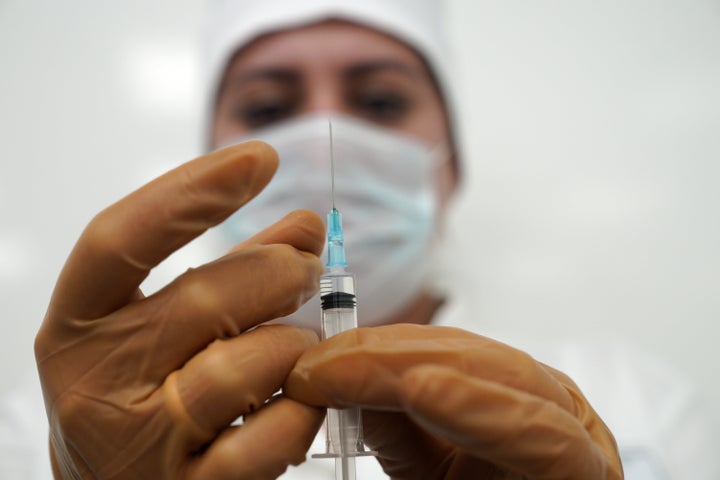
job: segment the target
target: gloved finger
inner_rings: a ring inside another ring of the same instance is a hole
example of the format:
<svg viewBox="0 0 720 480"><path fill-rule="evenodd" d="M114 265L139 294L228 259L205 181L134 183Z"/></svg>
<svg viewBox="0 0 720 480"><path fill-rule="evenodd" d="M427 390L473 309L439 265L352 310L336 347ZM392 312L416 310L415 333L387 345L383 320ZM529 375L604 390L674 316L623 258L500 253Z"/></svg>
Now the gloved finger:
<svg viewBox="0 0 720 480"><path fill-rule="evenodd" d="M98 214L85 229L72 252L61 274L51 301L51 309L62 317L81 319L95 319L115 310L137 298L137 288L153 267L183 245L226 218L264 188L276 170L278 161L276 152L268 145L256 140L213 152L182 165L151 182Z"/></svg>
<svg viewBox="0 0 720 480"><path fill-rule="evenodd" d="M130 322L137 322L142 311L154 311L154 317L142 326L142 341L153 343L151 364L142 369L154 372L155 379L162 379L171 371L180 367L186 360L216 339L233 337L258 324L292 313L316 293L323 270L322 262L313 254L297 250L293 245L283 244L251 246L183 274L163 289L142 301L129 305L114 319L118 329L127 329ZM127 355L134 355L133 351L128 350Z"/></svg>
<svg viewBox="0 0 720 480"><path fill-rule="evenodd" d="M276 243L292 244L299 250L309 252L319 256L324 248L325 228L322 219L314 212L307 210L295 210L281 220L235 246L231 249L229 253L237 252L249 246L259 244L264 245Z"/></svg>
<svg viewBox="0 0 720 480"><path fill-rule="evenodd" d="M409 416L420 425L432 433L493 464L501 466L535 480L581 479L586 480L621 479L620 471L611 464L575 416L551 401L492 381L470 377L451 368L433 365L421 365L404 372L398 389L400 400Z"/></svg>
<svg viewBox="0 0 720 480"><path fill-rule="evenodd" d="M249 479L256 480L275 479L283 473L289 465L298 465L304 461L306 453L324 418L324 410L307 406L289 399L281 397L274 400L247 419L243 425L226 429L202 454L190 461L183 475L183 480L226 479L240 480Z"/></svg>
<svg viewBox="0 0 720 480"><path fill-rule="evenodd" d="M235 338L215 341L191 359L179 370L173 373L175 391L168 393L177 397L187 418L179 420L191 422L191 430L205 433L203 441L209 440L239 417L259 409L268 398L279 389L295 362L302 352L318 342L318 337L313 331L282 325L260 327Z"/></svg>
<svg viewBox="0 0 720 480"><path fill-rule="evenodd" d="M395 324L378 327L354 329L329 338L306 352L300 359L286 381L285 390L288 396L310 404L336 407L359 406L374 409L401 409L397 389L399 380L406 370L419 364L432 364L450 366L468 375L501 383L553 401L570 412L573 407L573 399L565 388L537 362L525 353L496 341L455 328L408 324Z"/></svg>
<svg viewBox="0 0 720 480"><path fill-rule="evenodd" d="M613 435L608 427L586 399L574 381L565 373L545 364L542 364L545 369L559 381L574 399L575 406L574 415L593 439L595 443L603 453L607 459L611 459L611 465L615 465L612 462L619 457L617 444ZM623 469L618 463L615 467L619 472Z"/></svg>

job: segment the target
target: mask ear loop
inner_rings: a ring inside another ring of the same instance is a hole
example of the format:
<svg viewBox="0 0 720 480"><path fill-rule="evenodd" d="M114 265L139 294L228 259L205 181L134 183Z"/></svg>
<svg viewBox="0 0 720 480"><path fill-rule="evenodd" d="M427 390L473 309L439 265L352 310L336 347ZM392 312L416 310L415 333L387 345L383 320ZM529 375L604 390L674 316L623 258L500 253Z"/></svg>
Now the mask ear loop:
<svg viewBox="0 0 720 480"><path fill-rule="evenodd" d="M450 143L446 141L440 141L428 147L428 155L430 159L430 168L433 170L443 167L446 163L452 162L455 157L455 153ZM454 170L457 170L456 165Z"/></svg>
<svg viewBox="0 0 720 480"><path fill-rule="evenodd" d="M455 243L446 218L440 226L440 201L438 187L434 186L435 210L433 214L433 223L435 230L430 240L431 244L427 257L428 264L425 273L425 277L423 281L424 287L437 299L442 301L441 305L446 303L447 299L453 295L453 277L448 266L448 259L453 258L450 253L451 245ZM430 160L428 168L436 176L439 170L451 162L453 163L453 189L457 189L459 172L455 160L455 151L450 142L443 140L429 146L428 153ZM451 196L448 201L452 204L456 191ZM450 208L446 204L444 209Z"/></svg>
<svg viewBox="0 0 720 480"><path fill-rule="evenodd" d="M454 143L452 141L445 140L437 142L437 143L429 147L429 153L431 160L431 169L436 170L443 166L448 162L452 163L452 188L455 196L457 194L461 186L460 175L461 177L460 167L457 150L453 147Z"/></svg>

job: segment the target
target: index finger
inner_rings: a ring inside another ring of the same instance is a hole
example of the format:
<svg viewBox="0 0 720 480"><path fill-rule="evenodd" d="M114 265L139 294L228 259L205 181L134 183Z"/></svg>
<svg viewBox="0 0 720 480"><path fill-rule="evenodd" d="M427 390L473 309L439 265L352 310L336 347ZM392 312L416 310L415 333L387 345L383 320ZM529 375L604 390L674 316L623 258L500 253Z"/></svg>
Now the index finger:
<svg viewBox="0 0 720 480"><path fill-rule="evenodd" d="M227 217L260 192L273 176L278 164L277 153L268 145L258 141L251 141L212 152L182 165L149 183L98 214L85 229L63 268L51 301L51 310L62 315L82 319L99 318L127 304L135 297L138 287L152 269L173 252Z"/></svg>

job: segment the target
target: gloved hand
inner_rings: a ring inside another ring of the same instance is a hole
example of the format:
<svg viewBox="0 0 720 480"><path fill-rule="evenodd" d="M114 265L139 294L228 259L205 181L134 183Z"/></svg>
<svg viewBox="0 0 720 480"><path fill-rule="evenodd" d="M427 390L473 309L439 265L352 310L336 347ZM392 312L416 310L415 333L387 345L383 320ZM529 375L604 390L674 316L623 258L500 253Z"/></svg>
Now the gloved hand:
<svg viewBox="0 0 720 480"><path fill-rule="evenodd" d="M493 340L455 328L404 324L395 325L351 330L330 338L305 352L289 375L284 388L286 395L312 405L340 408L358 406L363 408L365 441L370 448L379 452L379 460L385 472L394 479L451 479L614 480L624 478L614 438L571 379L560 372L533 360L529 355Z"/></svg>
<svg viewBox="0 0 720 480"><path fill-rule="evenodd" d="M85 229L62 271L34 346L49 419L51 453L56 477L71 479L274 479L290 464L301 463L325 413L283 397L264 403L279 388L301 352L318 341L315 333L287 326L271 326L245 331L263 322L292 312L317 290L322 269L318 256L323 248L324 230L321 218L310 212L297 211L240 245L224 257L183 274L159 292L145 298L138 287L150 270L168 255L226 217L259 192L271 178L278 164L276 152L263 143L252 142L211 153L177 168L135 192L99 214ZM237 417L253 412L241 427L229 426Z"/></svg>

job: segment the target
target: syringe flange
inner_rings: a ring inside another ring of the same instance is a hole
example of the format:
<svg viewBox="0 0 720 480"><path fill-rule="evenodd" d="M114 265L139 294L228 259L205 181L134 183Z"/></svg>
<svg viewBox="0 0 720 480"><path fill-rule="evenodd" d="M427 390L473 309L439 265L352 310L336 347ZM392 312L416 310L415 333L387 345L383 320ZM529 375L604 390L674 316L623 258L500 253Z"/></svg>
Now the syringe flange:
<svg viewBox="0 0 720 480"><path fill-rule="evenodd" d="M331 458L347 458L354 457L377 456L379 452L372 450L362 450L364 451L352 452L348 452L343 454L337 453L320 453L312 454L311 457L320 459Z"/></svg>

